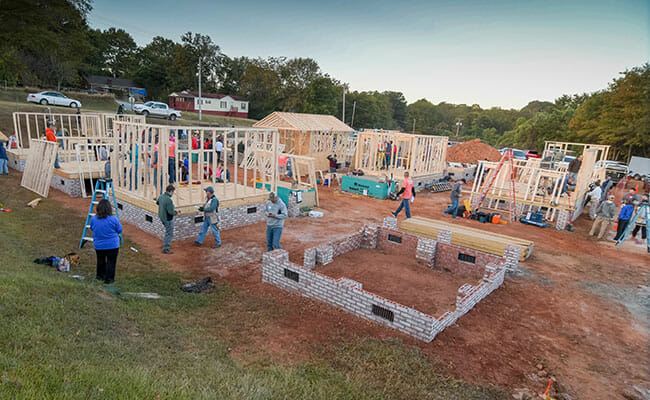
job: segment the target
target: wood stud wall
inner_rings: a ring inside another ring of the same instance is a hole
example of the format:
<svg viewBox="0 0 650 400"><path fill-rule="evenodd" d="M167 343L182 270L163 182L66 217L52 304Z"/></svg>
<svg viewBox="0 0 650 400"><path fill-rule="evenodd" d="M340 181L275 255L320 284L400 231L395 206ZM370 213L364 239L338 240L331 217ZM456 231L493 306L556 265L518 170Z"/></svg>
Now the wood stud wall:
<svg viewBox="0 0 650 400"><path fill-rule="evenodd" d="M27 159L21 182L21 186L26 188L46 198L48 195L55 161L57 153L57 143L39 139L31 139L29 155Z"/></svg>

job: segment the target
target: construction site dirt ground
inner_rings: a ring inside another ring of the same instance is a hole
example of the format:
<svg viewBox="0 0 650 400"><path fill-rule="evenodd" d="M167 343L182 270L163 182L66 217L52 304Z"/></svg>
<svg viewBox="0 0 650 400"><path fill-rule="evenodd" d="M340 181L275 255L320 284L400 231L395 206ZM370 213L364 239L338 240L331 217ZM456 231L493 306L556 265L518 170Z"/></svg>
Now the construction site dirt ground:
<svg viewBox="0 0 650 400"><path fill-rule="evenodd" d="M492 384L506 387L514 393L520 388L542 393L550 376L555 376L562 390L577 399L621 398L624 388L635 386L650 389L650 316L650 256L644 247L627 240L619 251L610 240L597 241L587 235L592 222L584 215L574 224L574 233L519 224L493 225L458 218L455 223L532 240L535 244L532 257L520 264L521 274L507 277L502 286L477 305L474 309L427 344L395 331L353 316L325 304L261 283L261 257L265 249L265 227L263 223L222 232L223 247L211 249L210 237L199 250L191 245L192 239L173 243L171 256L160 254L161 240L132 226L125 225L125 233L139 245L139 250L151 253L188 277L201 278L208 275L258 297L272 307L273 312L246 310L241 312L265 313L259 324L240 326L233 336L245 336L244 340L233 341L231 352L245 362L267 357L291 363L309 359L324 345L366 336L381 340L396 337L407 345L417 347L444 373L477 384ZM351 234L367 223L380 223L399 203L340 193L339 189L319 186L320 202L324 217L319 219L303 218L286 220L282 241L293 262L302 264L304 249ZM448 204L449 192L433 194L420 192L412 206L413 215L451 220L441 212ZM85 215L90 199L75 199L52 189L49 197ZM390 291L414 291L402 279L381 282ZM214 320L214 331L222 333L219 321ZM346 268L343 260L338 267Z"/></svg>

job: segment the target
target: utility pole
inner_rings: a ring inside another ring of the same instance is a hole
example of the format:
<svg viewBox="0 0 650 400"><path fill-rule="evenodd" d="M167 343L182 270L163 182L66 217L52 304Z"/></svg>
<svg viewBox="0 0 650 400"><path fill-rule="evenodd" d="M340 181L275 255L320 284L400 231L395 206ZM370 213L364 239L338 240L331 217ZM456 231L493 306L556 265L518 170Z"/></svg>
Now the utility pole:
<svg viewBox="0 0 650 400"><path fill-rule="evenodd" d="M202 111L201 82L201 63L202 59L200 56L199 61L198 81L199 105L199 120L202 120Z"/></svg>
<svg viewBox="0 0 650 400"><path fill-rule="evenodd" d="M463 124L461 120L458 120L456 123L457 128L456 135L457 136L459 135L459 131Z"/></svg>
<svg viewBox="0 0 650 400"><path fill-rule="evenodd" d="M352 115L350 127L353 127L354 121L355 112L356 104L356 99L353 103L353 106Z"/></svg>
<svg viewBox="0 0 650 400"><path fill-rule="evenodd" d="M344 124L345 122L345 97L347 89L344 86L343 90L343 94L342 111L342 120Z"/></svg>
<svg viewBox="0 0 650 400"><path fill-rule="evenodd" d="M414 135L415 131L416 119L414 117L413 124L413 128L412 132Z"/></svg>

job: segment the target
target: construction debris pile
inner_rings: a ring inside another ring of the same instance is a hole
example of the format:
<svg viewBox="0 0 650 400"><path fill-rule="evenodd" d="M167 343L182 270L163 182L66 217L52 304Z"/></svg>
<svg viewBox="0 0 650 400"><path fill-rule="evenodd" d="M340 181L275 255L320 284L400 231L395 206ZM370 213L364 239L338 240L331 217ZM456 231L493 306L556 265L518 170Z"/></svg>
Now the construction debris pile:
<svg viewBox="0 0 650 400"><path fill-rule="evenodd" d="M447 153L447 162L469 163L474 164L479 160L500 161L501 155L498 150L487 144L480 141L480 139L476 139L463 143L457 144L448 148Z"/></svg>

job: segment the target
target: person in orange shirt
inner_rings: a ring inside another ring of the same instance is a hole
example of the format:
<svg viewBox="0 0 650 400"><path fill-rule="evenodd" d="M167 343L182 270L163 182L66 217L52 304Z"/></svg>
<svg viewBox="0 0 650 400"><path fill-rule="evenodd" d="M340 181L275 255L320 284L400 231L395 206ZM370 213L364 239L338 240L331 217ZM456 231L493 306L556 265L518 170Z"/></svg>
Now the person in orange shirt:
<svg viewBox="0 0 650 400"><path fill-rule="evenodd" d="M175 182L176 168L176 163L175 152L176 146L174 137L169 137L169 152L168 165L169 183L171 184Z"/></svg>
<svg viewBox="0 0 650 400"><path fill-rule="evenodd" d="M47 123L46 134L46 140L52 142L57 143L57 141L54 129L55 129L55 126L53 122L49 122ZM58 154L58 150L57 153L55 160L54 167L56 169L60 169L61 167L59 163ZM58 144L57 147L58 149Z"/></svg>
<svg viewBox="0 0 650 400"><path fill-rule="evenodd" d="M415 193L413 180L409 176L409 172L405 170L404 175L404 180L398 195L402 195L402 200L398 209L391 214L396 218L403 208L405 210L406 218L411 218L410 207L410 203L411 199L415 197Z"/></svg>

